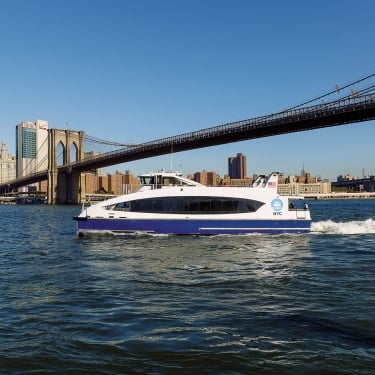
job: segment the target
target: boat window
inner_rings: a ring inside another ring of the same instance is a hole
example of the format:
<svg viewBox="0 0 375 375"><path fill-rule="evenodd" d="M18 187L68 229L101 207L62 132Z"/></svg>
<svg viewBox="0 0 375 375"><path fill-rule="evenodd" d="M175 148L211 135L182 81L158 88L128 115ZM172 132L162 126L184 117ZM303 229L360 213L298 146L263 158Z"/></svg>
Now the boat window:
<svg viewBox="0 0 375 375"><path fill-rule="evenodd" d="M181 184L181 181L176 180L174 177L170 177L166 176L167 177L163 177L163 185L165 186L169 186L174 185Z"/></svg>
<svg viewBox="0 0 375 375"><path fill-rule="evenodd" d="M306 203L302 200L293 199L289 199L288 202L288 206L289 210L302 210L306 208Z"/></svg>
<svg viewBox="0 0 375 375"><path fill-rule="evenodd" d="M130 211L131 207L131 206L130 202L121 202L111 207L113 208L110 209L117 211Z"/></svg>
<svg viewBox="0 0 375 375"><path fill-rule="evenodd" d="M128 204L123 207L120 204L116 205L116 210L129 210L133 212L173 213L189 214L211 214L234 213L256 212L264 203L259 201L228 197L229 198L217 197L163 197L161 198L155 198L136 200L129 202L123 202Z"/></svg>
<svg viewBox="0 0 375 375"><path fill-rule="evenodd" d="M163 186L169 186L181 184L181 181L172 176L155 175L153 176L140 176L140 180L142 185L147 185L152 186L156 188L160 188Z"/></svg>
<svg viewBox="0 0 375 375"><path fill-rule="evenodd" d="M155 181L154 176L140 176L140 180L142 185L151 185L155 184Z"/></svg>

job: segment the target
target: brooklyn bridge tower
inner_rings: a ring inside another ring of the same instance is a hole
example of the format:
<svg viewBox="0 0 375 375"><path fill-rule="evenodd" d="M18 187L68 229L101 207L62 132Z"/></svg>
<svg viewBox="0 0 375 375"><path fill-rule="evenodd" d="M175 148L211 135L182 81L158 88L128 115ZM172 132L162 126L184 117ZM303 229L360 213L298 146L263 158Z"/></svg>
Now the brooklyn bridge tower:
<svg viewBox="0 0 375 375"><path fill-rule="evenodd" d="M73 171L71 167L63 168L60 167L84 159L84 149L83 142L84 132L80 131L66 130L50 129L48 143L48 204L70 203L75 204L81 202L82 195L85 193L84 188L81 184L81 171ZM61 165L57 164L61 161Z"/></svg>

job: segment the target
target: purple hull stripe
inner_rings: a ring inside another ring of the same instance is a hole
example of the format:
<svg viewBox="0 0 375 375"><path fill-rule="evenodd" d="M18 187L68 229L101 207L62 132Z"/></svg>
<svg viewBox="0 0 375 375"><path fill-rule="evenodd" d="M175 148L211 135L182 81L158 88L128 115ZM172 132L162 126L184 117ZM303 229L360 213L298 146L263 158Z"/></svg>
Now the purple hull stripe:
<svg viewBox="0 0 375 375"><path fill-rule="evenodd" d="M88 231L107 231L128 233L137 232L143 232L157 234L203 234L207 235L214 234L235 234L258 233L270 233L274 234L289 233L306 233L310 232L310 220L244 220L239 221L233 220L194 220L190 219L184 220L142 220L120 219L88 219L84 221L78 221L78 232L81 233Z"/></svg>

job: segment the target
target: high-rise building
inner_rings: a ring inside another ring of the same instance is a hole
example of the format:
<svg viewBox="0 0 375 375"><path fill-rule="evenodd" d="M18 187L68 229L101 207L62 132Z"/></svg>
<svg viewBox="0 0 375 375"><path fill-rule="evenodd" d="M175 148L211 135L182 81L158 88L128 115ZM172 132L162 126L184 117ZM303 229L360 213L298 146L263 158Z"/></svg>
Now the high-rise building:
<svg viewBox="0 0 375 375"><path fill-rule="evenodd" d="M246 156L241 153L237 153L237 157L229 157L228 160L228 173L231 179L243 179L247 177L247 175Z"/></svg>
<svg viewBox="0 0 375 375"><path fill-rule="evenodd" d="M48 121L36 120L35 122L25 121L22 122L16 126L16 171L17 177L25 176L48 168Z"/></svg>
<svg viewBox="0 0 375 375"><path fill-rule="evenodd" d="M3 140L1 149L0 150L0 183L2 183L16 178L16 160L15 156L11 156L8 151L6 141Z"/></svg>

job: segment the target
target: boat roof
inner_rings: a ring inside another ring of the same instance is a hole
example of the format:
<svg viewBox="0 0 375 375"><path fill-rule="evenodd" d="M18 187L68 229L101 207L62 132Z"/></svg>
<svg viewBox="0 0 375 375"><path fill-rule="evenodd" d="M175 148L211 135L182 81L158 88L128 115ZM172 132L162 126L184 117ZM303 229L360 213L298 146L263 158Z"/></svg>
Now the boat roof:
<svg viewBox="0 0 375 375"><path fill-rule="evenodd" d="M182 177L182 172L176 171L165 171L164 169L160 169L162 170L156 172L152 171L151 172L143 173L137 177L148 177L157 175L170 176L175 176Z"/></svg>
<svg viewBox="0 0 375 375"><path fill-rule="evenodd" d="M182 172L178 171L166 171L163 169L157 172L152 172L144 173L138 176L140 179L142 186L159 185L178 185L201 186L206 186L196 181L186 178L182 177ZM254 188L266 188L277 189L279 172L273 172L267 176L265 175L259 175L251 185Z"/></svg>
<svg viewBox="0 0 375 375"><path fill-rule="evenodd" d="M178 185L203 186L205 186L197 182L188 178L184 178L182 172L178 171L165 171L163 169L157 172L152 172L144 173L138 176L141 180L141 184L144 185L165 184L163 183L168 179L170 184Z"/></svg>

